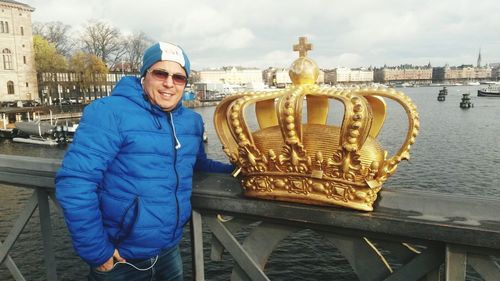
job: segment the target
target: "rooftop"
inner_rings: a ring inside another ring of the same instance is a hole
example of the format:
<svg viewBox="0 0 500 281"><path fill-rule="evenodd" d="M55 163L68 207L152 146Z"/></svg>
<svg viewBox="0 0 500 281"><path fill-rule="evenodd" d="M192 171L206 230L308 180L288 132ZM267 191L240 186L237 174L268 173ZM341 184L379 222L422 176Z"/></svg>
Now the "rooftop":
<svg viewBox="0 0 500 281"><path fill-rule="evenodd" d="M9 0L0 0L0 4L10 4L22 6L33 11L35 10L35 9L27 4L22 3L17 1Z"/></svg>

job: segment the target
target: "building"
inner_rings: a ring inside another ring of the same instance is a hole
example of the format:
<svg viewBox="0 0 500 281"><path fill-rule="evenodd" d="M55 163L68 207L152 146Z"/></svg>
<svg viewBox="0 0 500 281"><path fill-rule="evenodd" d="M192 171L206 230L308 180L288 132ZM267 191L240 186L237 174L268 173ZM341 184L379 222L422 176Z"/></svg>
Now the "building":
<svg viewBox="0 0 500 281"><path fill-rule="evenodd" d="M491 79L494 81L500 81L500 63L491 63L490 66L492 71L491 75Z"/></svg>
<svg viewBox="0 0 500 281"><path fill-rule="evenodd" d="M371 69L359 68L352 69L346 68L340 67L342 68L336 68L332 70L324 70L324 83L329 84L340 84L344 83L355 84L362 83L373 82L374 78L374 74Z"/></svg>
<svg viewBox="0 0 500 281"><path fill-rule="evenodd" d="M293 83L292 82L289 75L289 69L281 68L275 70L273 82L273 86L280 88L284 88L288 85L290 85Z"/></svg>
<svg viewBox="0 0 500 281"><path fill-rule="evenodd" d="M35 9L26 4L21 3L16 1L0 0L0 50L2 54L0 66L0 101L31 100L38 98L38 93L34 54L33 47L31 14Z"/></svg>
<svg viewBox="0 0 500 281"><path fill-rule="evenodd" d="M472 65L463 65L454 67L450 67L448 64L443 67L437 67L433 68L432 72L432 78L433 82L442 82L446 81L454 83L464 83L472 81L477 81L490 80L492 77L492 70L489 66L479 67L475 67Z"/></svg>
<svg viewBox="0 0 500 281"><path fill-rule="evenodd" d="M385 66L374 71L374 81L378 83L397 84L407 83L418 84L431 84L433 77L433 70L430 64L423 66L415 66L406 64L394 67L389 67Z"/></svg>
<svg viewBox="0 0 500 281"><path fill-rule="evenodd" d="M279 68L271 67L261 72L264 80L264 84L270 87L284 88L292 84L290 77L288 68ZM325 80L325 72L319 69L318 77L316 83L323 84Z"/></svg>
<svg viewBox="0 0 500 281"><path fill-rule="evenodd" d="M83 73L65 72L51 73L53 72L44 72L38 73L38 87L40 91L40 100L42 104L52 105L63 101L70 102L75 101L85 103L95 99L110 95L112 90L122 77L127 76L134 76L139 77L140 73L129 73L120 71L103 74L96 73L89 76L83 75Z"/></svg>
<svg viewBox="0 0 500 281"><path fill-rule="evenodd" d="M225 67L221 69L211 70L204 70L198 71L197 77L199 82L223 83L227 84L244 85L251 83L263 83L262 71L258 69L253 68L229 67Z"/></svg>

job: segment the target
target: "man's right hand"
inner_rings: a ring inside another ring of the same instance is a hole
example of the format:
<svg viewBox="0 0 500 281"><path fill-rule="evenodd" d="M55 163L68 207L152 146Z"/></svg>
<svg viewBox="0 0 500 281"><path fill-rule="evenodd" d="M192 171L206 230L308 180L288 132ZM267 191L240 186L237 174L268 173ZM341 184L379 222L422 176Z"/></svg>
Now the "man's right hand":
<svg viewBox="0 0 500 281"><path fill-rule="evenodd" d="M101 265L96 268L99 271L109 271L113 269L115 261L118 262L125 262L126 260L121 257L117 249L115 249L112 257L105 262L105 263Z"/></svg>

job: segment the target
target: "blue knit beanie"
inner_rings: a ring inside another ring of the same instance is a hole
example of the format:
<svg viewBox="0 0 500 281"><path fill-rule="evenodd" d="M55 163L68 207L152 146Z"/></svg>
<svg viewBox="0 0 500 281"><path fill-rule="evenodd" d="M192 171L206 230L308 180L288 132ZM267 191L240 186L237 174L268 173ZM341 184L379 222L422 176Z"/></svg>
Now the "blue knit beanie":
<svg viewBox="0 0 500 281"><path fill-rule="evenodd" d="M154 64L159 61L163 61L163 60L176 62L180 64L184 69L188 78L190 73L190 62L187 56L183 50L179 46L169 43L161 42L157 42L150 47L146 50L143 56L143 64L140 71L141 77L145 76L148 69Z"/></svg>

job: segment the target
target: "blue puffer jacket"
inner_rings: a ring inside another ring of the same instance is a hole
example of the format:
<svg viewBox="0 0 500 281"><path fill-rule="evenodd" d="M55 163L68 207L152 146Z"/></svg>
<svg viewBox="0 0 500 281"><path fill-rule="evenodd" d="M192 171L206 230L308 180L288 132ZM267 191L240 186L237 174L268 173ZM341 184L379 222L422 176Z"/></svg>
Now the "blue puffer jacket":
<svg viewBox="0 0 500 281"><path fill-rule="evenodd" d="M162 250L177 245L181 239L183 226L192 214L190 200L193 170L229 173L233 166L207 159L202 141L203 123L201 116L179 104L172 112L165 112L145 99L140 82L136 77L124 77L116 86L111 96L97 100L86 107L74 139L65 156L61 168L56 175L56 196L64 211L65 219L73 239L73 244L79 256L92 266L99 266L108 260L116 247L125 259L141 259L153 257Z"/></svg>

